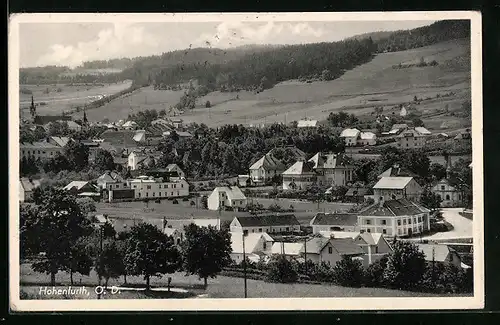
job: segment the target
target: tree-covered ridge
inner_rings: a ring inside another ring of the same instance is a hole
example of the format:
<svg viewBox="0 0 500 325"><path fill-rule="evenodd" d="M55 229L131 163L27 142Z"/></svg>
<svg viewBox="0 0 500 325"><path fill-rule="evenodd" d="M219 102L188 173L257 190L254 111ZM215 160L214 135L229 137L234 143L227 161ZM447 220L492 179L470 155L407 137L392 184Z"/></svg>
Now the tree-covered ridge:
<svg viewBox="0 0 500 325"><path fill-rule="evenodd" d="M455 39L469 38L471 33L469 20L442 20L434 23L428 26L420 27L415 29L409 30L396 31L386 38L383 38L377 41L378 51L383 52L385 51L390 52L401 51L431 45L438 43Z"/></svg>

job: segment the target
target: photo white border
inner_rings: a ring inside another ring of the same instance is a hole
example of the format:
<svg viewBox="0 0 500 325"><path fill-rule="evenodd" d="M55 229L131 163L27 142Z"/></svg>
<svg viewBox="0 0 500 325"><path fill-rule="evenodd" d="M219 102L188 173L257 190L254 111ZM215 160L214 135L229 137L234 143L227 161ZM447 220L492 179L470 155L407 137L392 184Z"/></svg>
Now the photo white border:
<svg viewBox="0 0 500 325"><path fill-rule="evenodd" d="M97 14L81 13L14 14L10 16L8 30L8 53L9 71L8 75L9 97L9 204L9 285L10 307L12 311L20 312L29 311L240 311L261 311L350 310L354 311L383 310L424 310L479 309L484 308L484 224L482 98L482 29L480 12L468 11L429 12L421 11L412 12L359 12L325 13L207 13L172 14L142 13L119 14L101 13ZM473 163L473 198L474 297L417 297L295 298L201 299L135 299L75 300L21 300L19 296L20 292L19 236L19 68L19 23L65 23L126 22L130 23L149 22L211 22L234 21L260 22L271 21L399 21L445 20L447 19L467 19L471 21L471 72Z"/></svg>

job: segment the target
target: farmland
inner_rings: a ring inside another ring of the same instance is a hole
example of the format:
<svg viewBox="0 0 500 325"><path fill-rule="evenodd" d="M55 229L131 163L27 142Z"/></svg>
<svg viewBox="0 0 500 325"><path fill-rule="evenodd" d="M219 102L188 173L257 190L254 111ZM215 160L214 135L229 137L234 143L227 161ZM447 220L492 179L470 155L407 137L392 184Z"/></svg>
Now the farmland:
<svg viewBox="0 0 500 325"><path fill-rule="evenodd" d="M68 111L73 107L89 103L94 100L100 95L107 96L117 93L132 86L132 81L125 81L112 84L89 84L87 85L83 84L37 85L20 85L20 107L22 108L23 116L29 115L29 107L31 103L31 97L32 95L37 106L37 113L41 115L59 115L64 111Z"/></svg>
<svg viewBox="0 0 500 325"><path fill-rule="evenodd" d="M377 288L352 288L333 285L307 284L302 283L290 284L270 283L260 280L247 279L249 298L311 297L396 297L419 296L438 296L432 294ZM157 286L166 287L168 276L172 277L172 287L179 288L184 288L198 295L204 294L206 298L243 298L243 278L220 276L214 279L209 279L207 289L203 290L203 281L196 276L185 276L185 273L178 272L161 277L151 277L151 286ZM43 274L32 271L29 264L21 264L21 289L33 294L39 289L40 285L48 285L50 281L50 275ZM94 293L94 288L98 282L96 274L93 270L89 276L74 275L75 286L86 285L89 292ZM144 285L144 277L127 276L127 282L128 286L137 285ZM69 285L69 275L65 272L59 272L56 277L57 282ZM109 285L123 285L123 277L116 279L110 279ZM97 299L96 295L92 294L86 299ZM128 297L121 297L117 295L116 299L123 299ZM129 292L119 294L130 296ZM131 298L145 298L141 296Z"/></svg>

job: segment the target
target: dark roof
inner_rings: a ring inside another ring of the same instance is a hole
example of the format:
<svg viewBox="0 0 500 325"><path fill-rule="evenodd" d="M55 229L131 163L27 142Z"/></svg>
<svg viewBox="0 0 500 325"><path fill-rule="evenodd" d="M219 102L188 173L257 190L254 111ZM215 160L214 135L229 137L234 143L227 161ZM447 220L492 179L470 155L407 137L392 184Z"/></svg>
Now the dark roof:
<svg viewBox="0 0 500 325"><path fill-rule="evenodd" d="M129 147L138 145L137 143L133 138L137 132L134 130L105 130L99 137L112 145Z"/></svg>
<svg viewBox="0 0 500 325"><path fill-rule="evenodd" d="M385 177L416 177L417 175L405 167L398 164L395 164L395 165L389 168L379 175L378 178Z"/></svg>
<svg viewBox="0 0 500 325"><path fill-rule="evenodd" d="M373 192L371 188L360 188L352 187L350 188L349 188L345 195L346 196L361 196L373 194Z"/></svg>
<svg viewBox="0 0 500 325"><path fill-rule="evenodd" d="M34 119L34 123L40 125L44 125L50 122L63 121L69 121L71 120L71 116L47 115L36 115Z"/></svg>
<svg viewBox="0 0 500 325"><path fill-rule="evenodd" d="M265 215L242 217L237 217L242 227L268 226L277 226L296 225L300 225L300 224L294 215L290 214L285 215Z"/></svg>
<svg viewBox="0 0 500 325"><path fill-rule="evenodd" d="M336 250L337 250L340 255L363 255L364 253L363 249L351 238L333 238L329 241Z"/></svg>
<svg viewBox="0 0 500 325"><path fill-rule="evenodd" d="M318 213L314 218L311 225L334 225L353 226L357 224L357 214L341 213L334 213L328 214L322 213Z"/></svg>
<svg viewBox="0 0 500 325"><path fill-rule="evenodd" d="M360 213L361 216L394 216L415 215L427 212L429 212L429 210L422 206L406 199L398 199L396 200L388 200L383 203L381 207L379 203L376 203Z"/></svg>

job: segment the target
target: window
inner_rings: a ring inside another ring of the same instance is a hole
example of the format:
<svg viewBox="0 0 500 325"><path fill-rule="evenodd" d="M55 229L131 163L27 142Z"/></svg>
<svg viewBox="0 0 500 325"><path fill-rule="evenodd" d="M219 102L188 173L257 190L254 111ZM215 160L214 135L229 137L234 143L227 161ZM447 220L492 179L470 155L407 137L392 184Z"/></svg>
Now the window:
<svg viewBox="0 0 500 325"><path fill-rule="evenodd" d="M43 154L46 154L45 150L44 152L43 150Z"/></svg>
<svg viewBox="0 0 500 325"><path fill-rule="evenodd" d="M407 148L409 146L407 142L406 145Z"/></svg>
<svg viewBox="0 0 500 325"><path fill-rule="evenodd" d="M446 196L446 200L450 200L450 196L448 193Z"/></svg>
<svg viewBox="0 0 500 325"><path fill-rule="evenodd" d="M368 225L372 224L371 223L371 220L367 219L365 223Z"/></svg>
<svg viewBox="0 0 500 325"><path fill-rule="evenodd" d="M161 192L160 193L159 191L158 196L161 197Z"/></svg>
<svg viewBox="0 0 500 325"><path fill-rule="evenodd" d="M42 151L38 150L38 154L42 153L40 152Z"/></svg>
<svg viewBox="0 0 500 325"><path fill-rule="evenodd" d="M262 232L262 228L259 228L258 231L261 232Z"/></svg>
<svg viewBox="0 0 500 325"><path fill-rule="evenodd" d="M247 236L248 234L248 230L244 230L243 233L244 236Z"/></svg>
<svg viewBox="0 0 500 325"><path fill-rule="evenodd" d="M141 193L139 191L138 196L139 197L141 197Z"/></svg>
<svg viewBox="0 0 500 325"><path fill-rule="evenodd" d="M252 233L256 232L254 231L256 230L252 229Z"/></svg>
<svg viewBox="0 0 500 325"><path fill-rule="evenodd" d="M146 196L147 198L149 193L147 192L146 192Z"/></svg>
<svg viewBox="0 0 500 325"><path fill-rule="evenodd" d="M179 191L177 191L177 196L179 196Z"/></svg>
<svg viewBox="0 0 500 325"><path fill-rule="evenodd" d="M176 188L176 184L173 184L173 188Z"/></svg>
<svg viewBox="0 0 500 325"><path fill-rule="evenodd" d="M375 247L375 252L377 255L378 251L378 247Z"/></svg>
<svg viewBox="0 0 500 325"><path fill-rule="evenodd" d="M407 224L407 220L405 218L403 221L403 225L406 225Z"/></svg>
<svg viewBox="0 0 500 325"><path fill-rule="evenodd" d="M147 189L151 189L151 185L147 185L146 187Z"/></svg>
<svg viewBox="0 0 500 325"><path fill-rule="evenodd" d="M381 224L384 225L386 225L386 221L384 218L382 221L381 219Z"/></svg>
<svg viewBox="0 0 500 325"><path fill-rule="evenodd" d="M387 230L385 229L383 229L382 232L383 234L387 234Z"/></svg>
<svg viewBox="0 0 500 325"><path fill-rule="evenodd" d="M119 188L119 187L118 183L116 186L115 184L115 188Z"/></svg>
<svg viewBox="0 0 500 325"><path fill-rule="evenodd" d="M50 152L51 157L53 154L53 152Z"/></svg>
<svg viewBox="0 0 500 325"><path fill-rule="evenodd" d="M401 220L397 220L397 225L400 226L401 226Z"/></svg>
<svg viewBox="0 0 500 325"><path fill-rule="evenodd" d="M159 186L159 189L163 188L162 187L161 183Z"/></svg>
<svg viewBox="0 0 500 325"><path fill-rule="evenodd" d="M328 253L331 254L333 253L333 251L332 247L328 247Z"/></svg>
<svg viewBox="0 0 500 325"><path fill-rule="evenodd" d="M445 190L445 186L443 185L441 185L441 190Z"/></svg>
<svg viewBox="0 0 500 325"><path fill-rule="evenodd" d="M371 233L371 229L367 229L367 232L370 233Z"/></svg>
<svg viewBox="0 0 500 325"><path fill-rule="evenodd" d="M265 251L267 247L267 243L265 242L263 242L263 248Z"/></svg>
<svg viewBox="0 0 500 325"><path fill-rule="evenodd" d="M286 232L289 232L289 227L286 227Z"/></svg>
<svg viewBox="0 0 500 325"><path fill-rule="evenodd" d="M155 192L154 193L153 191L152 196L155 197Z"/></svg>
<svg viewBox="0 0 500 325"><path fill-rule="evenodd" d="M175 195L174 194L174 192L171 192L171 196Z"/></svg>

